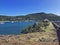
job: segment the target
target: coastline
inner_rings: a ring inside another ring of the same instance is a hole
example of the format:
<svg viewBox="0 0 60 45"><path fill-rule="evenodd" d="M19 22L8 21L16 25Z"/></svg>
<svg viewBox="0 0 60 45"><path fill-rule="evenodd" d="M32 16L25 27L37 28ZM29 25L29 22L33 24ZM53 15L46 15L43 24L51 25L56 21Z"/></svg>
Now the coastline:
<svg viewBox="0 0 60 45"><path fill-rule="evenodd" d="M25 22L32 21L36 21L34 20L23 20L21 21L0 21L1 22Z"/></svg>

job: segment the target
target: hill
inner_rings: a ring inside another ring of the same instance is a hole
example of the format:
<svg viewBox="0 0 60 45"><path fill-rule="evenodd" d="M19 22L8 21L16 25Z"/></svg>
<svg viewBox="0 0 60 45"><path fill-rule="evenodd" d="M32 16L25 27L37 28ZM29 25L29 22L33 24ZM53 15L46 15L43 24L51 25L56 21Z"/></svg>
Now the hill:
<svg viewBox="0 0 60 45"><path fill-rule="evenodd" d="M48 19L54 21L60 21L60 16L54 15L56 14L50 14L52 13L48 14L43 12L39 13L34 13L23 16L4 16L0 15L0 21L3 21L1 20L6 21L16 21L29 20L40 20L40 21L47 18Z"/></svg>
<svg viewBox="0 0 60 45"><path fill-rule="evenodd" d="M50 14L52 13L48 14L43 12L39 13L35 13L27 15L27 17L37 20L42 20L47 19L55 21L58 20L56 21L60 20L60 16L54 15L56 14Z"/></svg>

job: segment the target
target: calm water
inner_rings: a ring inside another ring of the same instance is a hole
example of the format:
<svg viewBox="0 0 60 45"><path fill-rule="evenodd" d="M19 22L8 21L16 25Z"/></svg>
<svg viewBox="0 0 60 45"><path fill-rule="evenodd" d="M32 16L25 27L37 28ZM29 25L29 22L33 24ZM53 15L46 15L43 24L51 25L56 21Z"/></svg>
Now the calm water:
<svg viewBox="0 0 60 45"><path fill-rule="evenodd" d="M5 24L0 24L0 34L21 34L21 30L24 28L28 27L29 25L33 25L35 23L33 22L15 22L13 23L9 22L5 22Z"/></svg>

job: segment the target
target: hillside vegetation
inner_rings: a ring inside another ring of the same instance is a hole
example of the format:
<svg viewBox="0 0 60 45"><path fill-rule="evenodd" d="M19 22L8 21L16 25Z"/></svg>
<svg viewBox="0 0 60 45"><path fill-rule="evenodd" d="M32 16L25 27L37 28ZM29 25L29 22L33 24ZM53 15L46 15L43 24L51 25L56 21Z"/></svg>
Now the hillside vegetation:
<svg viewBox="0 0 60 45"><path fill-rule="evenodd" d="M53 21L60 21L60 16L58 16L54 14L49 14L42 12L40 13L34 13L23 16L4 16L0 15L0 21L19 21L32 20L40 20L40 21L45 19L46 18Z"/></svg>
<svg viewBox="0 0 60 45"><path fill-rule="evenodd" d="M52 24L53 23L48 21L46 22L47 21L43 21L41 22L37 22L32 26L26 27L28 28L23 29L21 33L25 33L24 34L28 33L39 32L43 32L55 30Z"/></svg>

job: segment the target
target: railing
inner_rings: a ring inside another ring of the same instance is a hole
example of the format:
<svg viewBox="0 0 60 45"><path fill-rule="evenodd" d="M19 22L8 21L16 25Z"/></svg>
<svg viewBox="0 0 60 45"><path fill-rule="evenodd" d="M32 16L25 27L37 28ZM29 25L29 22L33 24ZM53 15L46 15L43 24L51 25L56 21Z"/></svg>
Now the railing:
<svg viewBox="0 0 60 45"><path fill-rule="evenodd" d="M58 37L59 45L60 45L60 26L54 22L52 22L52 23L56 29L56 32Z"/></svg>
<svg viewBox="0 0 60 45"><path fill-rule="evenodd" d="M60 26L54 22L52 22L52 23L56 29L60 29Z"/></svg>

